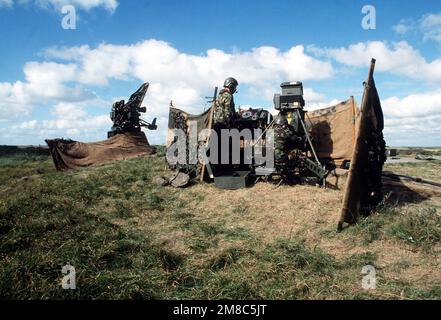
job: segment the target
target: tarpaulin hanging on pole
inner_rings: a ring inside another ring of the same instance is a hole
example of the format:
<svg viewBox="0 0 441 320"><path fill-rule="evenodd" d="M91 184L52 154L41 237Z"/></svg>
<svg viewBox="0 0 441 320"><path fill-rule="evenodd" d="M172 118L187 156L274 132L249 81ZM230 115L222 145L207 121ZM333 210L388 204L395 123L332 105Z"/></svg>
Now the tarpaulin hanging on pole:
<svg viewBox="0 0 441 320"><path fill-rule="evenodd" d="M384 120L380 101L373 76L375 67L375 59L372 59L367 81L364 84L365 87L361 107L361 113L358 125L358 134L353 152L350 169L346 185L340 219L338 223L338 230L342 230L345 223L351 224L355 222L360 214L364 215L369 213L383 200L381 176L383 165L386 159L385 148L385 143L383 137Z"/></svg>

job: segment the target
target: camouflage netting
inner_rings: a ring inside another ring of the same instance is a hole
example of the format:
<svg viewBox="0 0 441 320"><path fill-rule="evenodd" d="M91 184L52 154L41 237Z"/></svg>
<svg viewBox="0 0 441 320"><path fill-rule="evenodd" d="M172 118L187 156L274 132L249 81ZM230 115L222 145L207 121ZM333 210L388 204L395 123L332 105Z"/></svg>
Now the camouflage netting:
<svg viewBox="0 0 441 320"><path fill-rule="evenodd" d="M118 134L106 140L92 143L85 143L69 140L58 139L52 140L46 140L53 158L56 169L62 171L72 169L79 167L95 166L113 161L129 159L131 158L151 155L156 153L156 149L150 146L144 133L132 133Z"/></svg>
<svg viewBox="0 0 441 320"><path fill-rule="evenodd" d="M189 121L196 121L198 133L204 129L208 128L209 118L211 107L203 113L198 115L192 115L181 110L173 107L171 107L169 111L168 134L167 136L166 147L169 147L174 141L174 134L173 129L180 129L188 134L189 126Z"/></svg>
<svg viewBox="0 0 441 320"><path fill-rule="evenodd" d="M312 124L311 132L314 142L314 146L319 158L332 160L338 167L344 160L351 160L356 135L357 121L359 117L359 110L353 98L333 106L307 113ZM169 116L168 133L166 147L170 146L173 142L174 135L172 129L181 129L188 133L189 121L197 121L197 129L200 131L208 127L208 118L210 109L199 115L192 115L176 108L170 108ZM308 125L310 121L306 121Z"/></svg>
<svg viewBox="0 0 441 320"><path fill-rule="evenodd" d="M338 226L338 230L342 230L344 223L352 224L357 221L359 214L368 215L380 204L383 199L382 184L382 174L383 166L386 160L386 144L383 136L384 122L384 118L380 100L373 76L375 64L374 58L372 61L368 79L364 84L365 87L358 125L357 139L354 148L347 182L345 188L345 192L341 215Z"/></svg>

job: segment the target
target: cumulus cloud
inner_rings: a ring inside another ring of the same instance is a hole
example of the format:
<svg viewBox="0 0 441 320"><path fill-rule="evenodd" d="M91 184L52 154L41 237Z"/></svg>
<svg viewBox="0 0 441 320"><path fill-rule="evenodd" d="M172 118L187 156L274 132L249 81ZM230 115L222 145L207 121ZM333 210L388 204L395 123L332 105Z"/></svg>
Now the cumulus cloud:
<svg viewBox="0 0 441 320"><path fill-rule="evenodd" d="M405 41L391 43L384 41L369 41L349 45L348 47L334 48L324 48L310 47L309 50L316 55L329 57L344 65L352 67L368 67L372 57L377 58L376 72L388 72L394 74L435 83L441 83L441 59L436 59L430 62L425 59L418 50L414 48Z"/></svg>
<svg viewBox="0 0 441 320"><path fill-rule="evenodd" d="M85 84L104 85L111 79L125 79L132 77L142 80L179 82L184 82L193 87L207 87L207 82L211 84L218 83L231 74L235 74L243 84L265 84L272 80L293 79L315 80L329 78L332 74L332 67L330 63L318 60L306 54L303 45L295 46L286 51L282 51L278 48L266 46L257 48L244 52L229 53L216 49L211 49L200 55L194 55L180 52L165 41L147 40L133 45L120 45L102 44L95 48L84 46L65 48L53 48L46 51L48 58L56 58L77 63L79 68L78 81Z"/></svg>
<svg viewBox="0 0 441 320"><path fill-rule="evenodd" d="M49 48L45 53L46 62L29 62L24 67L25 81L12 83L0 83L0 111L4 111L13 104L15 109L30 114L36 101L55 105L51 115L60 118L53 122L26 123L23 128L41 130L48 133L48 125L59 125L63 120L80 123L82 129L86 123L93 126L94 122L79 121L87 114L87 104L100 98L90 88L106 87L110 81L118 80L136 83L147 82L151 84L145 103L148 107L148 121L153 117L158 117L158 123L161 127L160 136L164 138L170 100L176 106L195 113L202 112L206 104L204 97L210 94L215 86L220 86L226 77L234 76L239 79L241 91L247 96L256 96L260 99L271 101L273 95L279 88L280 82L288 80L319 80L329 78L334 74L331 63L314 58L306 53L304 47L299 45L284 51L274 47L265 46L242 52L229 53L215 48L198 55L181 52L165 41L147 40L131 45L122 45L102 44L96 47L85 46ZM321 101L326 97L306 87L305 95L312 100ZM133 91L137 89L135 83Z"/></svg>
<svg viewBox="0 0 441 320"><path fill-rule="evenodd" d="M68 64L76 65L76 81L81 84L92 86L106 86L111 79L123 80L134 79L151 83L149 94L150 112L159 117L165 117L168 112L168 106L171 99L176 106L184 108L190 112L201 112L204 101L203 97L211 92L214 86L222 84L225 78L232 75L239 79L240 85L248 87L248 95L258 94L260 98L270 100L281 81L301 79L306 80L318 80L331 77L333 73L332 65L328 62L321 61L312 57L306 53L303 46L295 46L285 51L274 47L264 46L247 51L230 53L216 49L207 50L204 54L197 55L181 52L166 42L151 39L131 45L122 45L102 44L94 48L87 46L81 46L65 48L51 48L46 51L47 58L60 60Z"/></svg>
<svg viewBox="0 0 441 320"><path fill-rule="evenodd" d="M0 119L5 120L23 115L29 114L31 110L31 97L26 90L26 84L20 81L13 83L0 83Z"/></svg>
<svg viewBox="0 0 441 320"><path fill-rule="evenodd" d="M401 99L397 97L391 97L383 101L383 105L386 115L392 118L408 118L422 116L428 116L437 115L441 116L441 90L427 92L409 95Z"/></svg>
<svg viewBox="0 0 441 320"><path fill-rule="evenodd" d="M78 84L71 86L66 84L75 80L76 76L76 65L72 64L59 64L52 62L30 62L25 64L24 68L25 82L17 81L13 83L4 82L0 82L0 119L9 119L30 114L35 106L43 104L63 101L66 102L87 101L96 100L97 96L93 91L86 89Z"/></svg>
<svg viewBox="0 0 441 320"><path fill-rule="evenodd" d="M10 126L7 128L0 128L0 135L10 144L41 144L45 139L65 137L79 140L84 139L91 141L101 140L105 138L105 133L109 130L112 125L108 113L101 115L93 116L86 111L87 104L82 102L74 103L69 103L61 102L52 107L51 113L52 119L24 121Z"/></svg>
<svg viewBox="0 0 441 320"><path fill-rule="evenodd" d="M428 61L415 49L406 42L391 43L376 41L355 44L340 48L327 48L295 46L284 51L274 47L265 46L242 52L228 52L213 48L201 54L191 54L179 51L167 42L151 39L128 45L103 44L96 46L53 47L45 51L45 62L27 62L23 69L26 80L9 83L0 83L0 112L4 120L16 113L30 113L37 102L52 106L47 120L31 120L0 130L3 139L9 139L12 135L42 139L62 136L82 140L92 140L103 139L111 125L108 113L112 101L106 101L106 110L100 115L91 115L90 106L103 102L92 89L104 88L116 80L132 82L134 92L141 83L147 81L151 84L144 103L148 108L146 120L158 117L159 131L148 136L153 143L165 143L169 104L172 99L175 106L193 113L202 112L207 105L204 98L212 92L213 87L221 85L227 76L236 76L240 83L239 90L244 100L257 97L261 102L268 101L268 108L274 92L278 92L281 81L300 80L307 81L329 79L335 74L331 61L355 68L367 66L372 56L377 58L377 71L390 73L415 79L423 79L433 82L441 83L441 60ZM440 91L435 91L407 96L406 98L392 97L383 101L387 128L386 135L395 142L405 130L413 130L413 135L420 136L429 132L440 133L435 123L441 118ZM305 95L309 110L325 107L338 102L306 86ZM127 92L126 101L131 92Z"/></svg>
<svg viewBox="0 0 441 320"><path fill-rule="evenodd" d="M433 40L437 42L441 43L441 13L439 14L428 14L426 15L421 19L420 26L422 32L425 40Z"/></svg>
<svg viewBox="0 0 441 320"><path fill-rule="evenodd" d="M93 9L101 7L108 11L112 13L117 9L118 5L118 0L0 0L0 7L11 7L15 4L21 5L29 3L34 3L39 7L47 9L53 9L58 11L65 5L72 5L77 8L82 10L89 11Z"/></svg>
<svg viewBox="0 0 441 320"><path fill-rule="evenodd" d="M400 35L404 35L415 30L417 26L415 21L411 19L403 19L396 25L395 25L392 27L395 32Z"/></svg>
<svg viewBox="0 0 441 320"><path fill-rule="evenodd" d="M431 40L436 42L441 43L441 13L436 14L434 13L430 13L424 15L417 20L411 19L402 19L398 24L393 26L393 30L400 35L405 35L411 32L416 32L422 35L424 40Z"/></svg>
<svg viewBox="0 0 441 320"><path fill-rule="evenodd" d="M441 146L441 128L439 124L441 120L441 90L435 90L416 94L412 94L403 98L395 97L391 97L382 101L382 105L385 118L385 134L388 139L399 145Z"/></svg>
<svg viewBox="0 0 441 320"><path fill-rule="evenodd" d="M79 119L86 118L88 115L83 106L81 105L77 105L73 103L67 103L63 102L54 106L52 112L55 118L60 119L71 120L75 120Z"/></svg>

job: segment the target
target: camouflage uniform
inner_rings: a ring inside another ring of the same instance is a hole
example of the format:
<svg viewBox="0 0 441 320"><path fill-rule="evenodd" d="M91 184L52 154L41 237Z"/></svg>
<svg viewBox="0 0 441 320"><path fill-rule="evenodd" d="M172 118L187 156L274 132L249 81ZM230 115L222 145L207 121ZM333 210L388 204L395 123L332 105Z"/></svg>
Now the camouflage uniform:
<svg viewBox="0 0 441 320"><path fill-rule="evenodd" d="M235 107L233 95L227 90L223 89L219 94L215 107L214 114L214 119L215 125L221 126L226 128L230 127L235 113Z"/></svg>
<svg viewBox="0 0 441 320"><path fill-rule="evenodd" d="M276 166L286 166L289 162L289 154L293 149L295 145L297 138L294 132L290 126L286 126L274 125L274 158Z"/></svg>

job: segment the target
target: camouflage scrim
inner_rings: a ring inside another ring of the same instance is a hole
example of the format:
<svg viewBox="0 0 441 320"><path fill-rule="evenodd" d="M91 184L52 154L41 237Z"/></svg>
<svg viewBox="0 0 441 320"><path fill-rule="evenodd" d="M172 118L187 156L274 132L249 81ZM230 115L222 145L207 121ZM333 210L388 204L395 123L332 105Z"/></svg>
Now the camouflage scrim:
<svg viewBox="0 0 441 320"><path fill-rule="evenodd" d="M383 136L384 122L380 99L375 84L374 77L375 59L372 59L371 65L367 81L366 80L361 110L361 114L357 128L357 137L353 152L351 164L346 185L340 219L338 225L338 230L342 230L344 223L350 224L355 223L360 215L366 215L371 213L383 199L382 188L382 173L383 165L386 160L385 140Z"/></svg>
<svg viewBox="0 0 441 320"><path fill-rule="evenodd" d="M235 107L233 95L229 91L224 89L220 92L215 105L214 116L214 123L222 124L227 126L231 124L231 120L235 112Z"/></svg>
<svg viewBox="0 0 441 320"><path fill-rule="evenodd" d="M175 139L173 130L178 129L183 130L188 136L190 128L190 122L196 122L197 126L197 134L199 135L202 130L208 128L209 116L211 108L207 109L206 111L201 114L195 115L190 114L184 111L174 107L170 107L169 111L168 130L166 143L166 147L170 147Z"/></svg>
<svg viewBox="0 0 441 320"><path fill-rule="evenodd" d="M336 105L326 108L309 112L306 123L313 139L314 146L319 158L328 159L339 165L345 160L351 160L354 147L360 113L356 103L353 98L351 98ZM198 134L203 130L208 128L210 109L205 110L202 114L194 115L173 107L171 107L169 112L168 133L166 146L168 147L174 142L174 129L181 129L187 134L189 134L190 126L190 122L196 121ZM276 150L283 150L280 146L281 142L274 141ZM227 92L228 96L232 98L231 94ZM222 93L218 100L222 100Z"/></svg>
<svg viewBox="0 0 441 320"><path fill-rule="evenodd" d="M274 128L274 158L276 166L282 166L288 163L289 159L289 153L292 148L291 143L291 139L295 133L287 126L279 126L275 125Z"/></svg>

